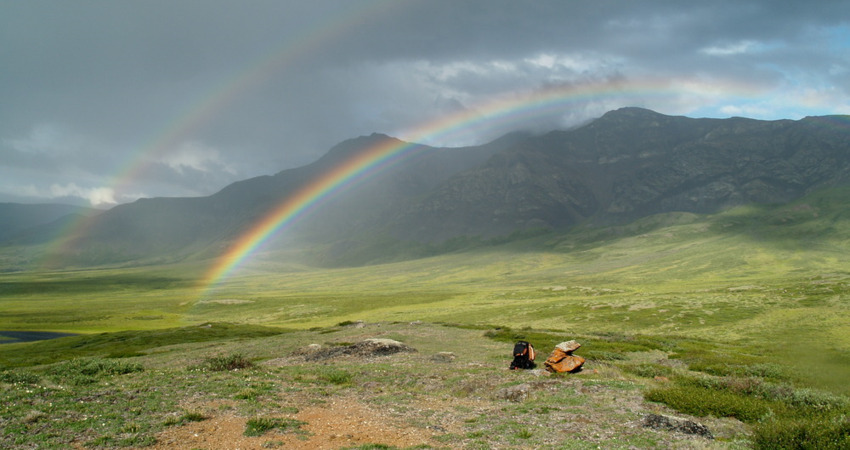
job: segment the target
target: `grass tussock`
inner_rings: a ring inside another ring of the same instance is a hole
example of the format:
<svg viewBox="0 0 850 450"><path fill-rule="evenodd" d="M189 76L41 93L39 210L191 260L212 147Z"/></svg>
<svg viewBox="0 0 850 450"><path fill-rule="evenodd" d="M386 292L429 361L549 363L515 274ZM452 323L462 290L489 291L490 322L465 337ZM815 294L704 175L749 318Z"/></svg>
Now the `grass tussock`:
<svg viewBox="0 0 850 450"><path fill-rule="evenodd" d="M84 359L80 358L64 362L51 367L46 373L52 376L58 380L78 385L82 385L95 383L106 377L117 375L122 375L137 372L141 372L145 369L140 364L99 358L88 358Z"/></svg>
<svg viewBox="0 0 850 450"><path fill-rule="evenodd" d="M324 367L318 371L318 379L326 383L336 385L346 385L350 384L355 376L347 370L330 367Z"/></svg>
<svg viewBox="0 0 850 450"><path fill-rule="evenodd" d="M178 416L167 419L164 424L166 426L181 426L193 422L200 422L208 419L207 415L200 412L196 412L187 412Z"/></svg>
<svg viewBox="0 0 850 450"><path fill-rule="evenodd" d="M204 360L200 365L193 367L193 369L205 371L232 371L254 368L254 363L239 353L235 353L229 355L209 357Z"/></svg>
<svg viewBox="0 0 850 450"><path fill-rule="evenodd" d="M302 432L301 427L307 423L296 419L287 418L258 417L249 419L246 424L246 428L243 434L246 436L261 436L268 432L273 430L277 432L286 433L295 433Z"/></svg>

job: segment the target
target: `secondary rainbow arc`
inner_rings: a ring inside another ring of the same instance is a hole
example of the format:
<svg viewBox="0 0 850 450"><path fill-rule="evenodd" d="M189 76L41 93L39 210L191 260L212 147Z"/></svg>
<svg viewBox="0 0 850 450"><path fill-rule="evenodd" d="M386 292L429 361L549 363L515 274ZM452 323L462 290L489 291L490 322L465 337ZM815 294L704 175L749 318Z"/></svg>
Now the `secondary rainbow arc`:
<svg viewBox="0 0 850 450"><path fill-rule="evenodd" d="M354 3L335 9L312 26L305 26L301 34L291 37L252 60L242 68L224 77L190 102L184 108L164 123L150 138L136 148L132 155L117 169L106 185L119 194L145 173L147 169L153 166L157 158L172 150L195 134L197 130L209 123L213 118L245 93L283 72L301 58L320 51L322 47L344 35L348 31L394 9L398 3L387 0L370 0L364 3ZM93 221L88 217L82 217L68 223L45 251L41 263L44 268L53 266L56 258L61 258L76 237L83 235Z"/></svg>

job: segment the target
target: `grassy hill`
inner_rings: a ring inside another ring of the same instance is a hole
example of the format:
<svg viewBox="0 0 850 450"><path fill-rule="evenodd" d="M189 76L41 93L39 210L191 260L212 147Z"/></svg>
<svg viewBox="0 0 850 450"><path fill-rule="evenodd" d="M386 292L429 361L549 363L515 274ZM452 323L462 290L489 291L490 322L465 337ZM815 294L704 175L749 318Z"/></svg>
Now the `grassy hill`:
<svg viewBox="0 0 850 450"><path fill-rule="evenodd" d="M821 191L789 205L738 208L718 215L670 214L655 216L621 227L575 229L568 233L544 233L494 241L456 241L457 250L421 259L359 267L321 269L290 263L285 249L260 254L215 286L198 286L206 267L196 262L167 266L0 274L0 330L42 330L85 333L77 337L0 346L3 393L3 443L7 446L64 446L74 442L96 447L160 445L188 430L237 423L240 435L250 419L298 420L303 434L269 434L246 446L291 446L323 435L313 414L333 414L337 400L374 420L395 424L392 433L420 438L373 443L473 448L490 447L736 447L751 445L774 449L812 441L822 448L847 446L849 433L846 379L850 378L850 290L848 189ZM587 371L566 377L507 372L511 340L529 338L544 357L558 341L576 339L584 345L577 353L588 358ZM308 362L297 353L308 345L341 346L370 337L390 337L416 348L419 352L389 357ZM640 422L649 413L676 413L708 425L717 439L711 441L683 433L645 428ZM234 372L209 369L220 358L248 361L252 367ZM518 402L503 398L497 393L516 385L527 385L528 396ZM431 361L439 351L453 352L458 358L446 364ZM342 435L336 448L369 443ZM342 326L363 320L366 327Z"/></svg>

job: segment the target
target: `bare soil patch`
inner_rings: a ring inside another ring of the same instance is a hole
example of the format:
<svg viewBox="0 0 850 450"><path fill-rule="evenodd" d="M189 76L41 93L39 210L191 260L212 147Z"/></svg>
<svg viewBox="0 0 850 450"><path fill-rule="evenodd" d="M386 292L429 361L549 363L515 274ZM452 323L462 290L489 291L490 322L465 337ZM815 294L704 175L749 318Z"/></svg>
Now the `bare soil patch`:
<svg viewBox="0 0 850 450"><path fill-rule="evenodd" d="M152 449L252 449L275 448L298 449L332 449L369 444L381 444L397 447L406 447L424 444L433 444L432 437L438 432L424 428L412 426L383 412L379 408L365 404L353 398L339 398L320 406L307 406L290 417L307 423L302 427L303 433L282 433L272 430L262 436L254 437L244 436L247 418L229 414L218 415L201 422L196 422L167 430L157 436L157 444Z"/></svg>

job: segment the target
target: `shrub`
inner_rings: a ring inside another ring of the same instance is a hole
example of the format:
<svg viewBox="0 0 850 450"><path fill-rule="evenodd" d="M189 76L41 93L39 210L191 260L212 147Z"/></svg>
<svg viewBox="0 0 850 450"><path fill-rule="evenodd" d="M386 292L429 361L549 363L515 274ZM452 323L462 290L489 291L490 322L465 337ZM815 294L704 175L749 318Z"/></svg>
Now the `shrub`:
<svg viewBox="0 0 850 450"><path fill-rule="evenodd" d="M253 362L247 359L240 354L236 353L231 355L206 358L199 368L214 371L229 371L250 368L254 366Z"/></svg>
<svg viewBox="0 0 850 450"><path fill-rule="evenodd" d="M771 449L784 448L837 450L850 448L850 420L845 416L837 416L834 420L829 420L822 417L815 417L791 420L773 420L768 422L756 424L753 431L752 443L755 449Z"/></svg>
<svg viewBox="0 0 850 450"><path fill-rule="evenodd" d="M140 364L117 361L106 359L94 358L92 359L76 359L59 364L51 368L48 372L49 374L74 381L74 384L89 384L96 381L98 376L107 375L121 375L136 372L140 372L144 370Z"/></svg>
<svg viewBox="0 0 850 450"><path fill-rule="evenodd" d="M850 402L846 397L808 388L796 388L790 385L767 382L759 378L743 377L706 378L700 378L682 379L683 383L710 389L720 389L743 395L751 396L771 401L777 401L794 408L810 412L835 411L850 408Z"/></svg>
<svg viewBox="0 0 850 450"><path fill-rule="evenodd" d="M0 371L0 382L12 384L36 384L40 379L38 375L23 371Z"/></svg>
<svg viewBox="0 0 850 450"><path fill-rule="evenodd" d="M767 401L721 390L715 390L697 386L680 385L669 387L649 390L644 395L647 400L666 404L679 411L697 416L734 417L744 422L752 423L767 415L771 412L771 404Z"/></svg>
<svg viewBox="0 0 850 450"><path fill-rule="evenodd" d="M803 389L792 389L789 393L783 400L796 407L812 409L818 411L835 411L850 408L850 401L845 397L837 396L831 393L805 388Z"/></svg>

